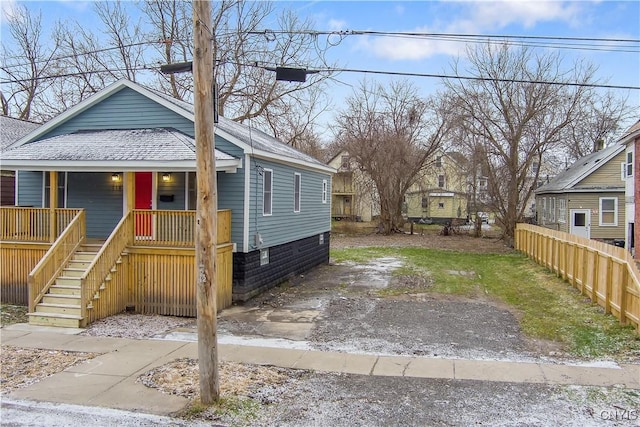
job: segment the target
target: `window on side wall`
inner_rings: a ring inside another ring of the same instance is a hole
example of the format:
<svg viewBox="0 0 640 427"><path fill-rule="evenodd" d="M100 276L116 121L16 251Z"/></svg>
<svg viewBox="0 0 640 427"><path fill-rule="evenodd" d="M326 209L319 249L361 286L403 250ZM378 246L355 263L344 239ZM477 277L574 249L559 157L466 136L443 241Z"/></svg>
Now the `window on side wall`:
<svg viewBox="0 0 640 427"><path fill-rule="evenodd" d="M618 221L617 219L618 215L618 198L599 198L599 226L618 226Z"/></svg>
<svg viewBox="0 0 640 427"><path fill-rule="evenodd" d="M558 200L558 222L561 223L566 223L566 214L567 216L566 209L566 199L560 198Z"/></svg>
<svg viewBox="0 0 640 427"><path fill-rule="evenodd" d="M294 173L294 212L296 213L300 212L301 208L301 177L300 173Z"/></svg>
<svg viewBox="0 0 640 427"><path fill-rule="evenodd" d="M438 175L438 187L443 188L445 187L445 176L443 175Z"/></svg>
<svg viewBox="0 0 640 427"><path fill-rule="evenodd" d="M263 169L263 215L268 216L272 215L273 193L273 171L269 169Z"/></svg>
<svg viewBox="0 0 640 427"><path fill-rule="evenodd" d="M629 177L633 176L633 152L627 152L626 172L626 176Z"/></svg>
<svg viewBox="0 0 640 427"><path fill-rule="evenodd" d="M322 185L322 203L325 204L327 203L328 183L327 180L323 180Z"/></svg>

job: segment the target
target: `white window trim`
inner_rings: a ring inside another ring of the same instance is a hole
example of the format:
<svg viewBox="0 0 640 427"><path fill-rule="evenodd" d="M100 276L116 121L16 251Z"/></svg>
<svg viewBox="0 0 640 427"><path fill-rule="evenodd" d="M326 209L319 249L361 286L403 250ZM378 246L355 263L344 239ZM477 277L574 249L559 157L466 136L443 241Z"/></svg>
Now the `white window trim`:
<svg viewBox="0 0 640 427"><path fill-rule="evenodd" d="M618 227L618 197L599 197L599 226L606 227ZM614 200L614 223L603 223L603 211L602 206L604 200Z"/></svg>
<svg viewBox="0 0 640 427"><path fill-rule="evenodd" d="M295 171L294 176L294 213L299 213L301 210L302 187L301 178L301 174ZM297 195L297 199L296 196L296 183L298 184Z"/></svg>
<svg viewBox="0 0 640 427"><path fill-rule="evenodd" d="M328 181L326 179L322 181L322 203L325 204L327 203Z"/></svg>
<svg viewBox="0 0 640 427"><path fill-rule="evenodd" d="M273 216L273 196L274 192L273 183L273 170L265 168L263 171L263 191L262 198L263 212L263 216ZM268 171L270 178L270 198L269 213L265 212L266 205L265 204L265 190L266 174Z"/></svg>
<svg viewBox="0 0 640 427"><path fill-rule="evenodd" d="M62 196L63 200L58 200L58 205L62 204L61 208L67 208L68 188L68 172L62 172L64 179L64 185L61 187L60 185L60 179L58 179L58 189L59 188L63 188L63 192ZM49 189L46 184L47 177L51 171L43 171L42 174L42 190L43 188L41 206L44 207L46 203L46 199L49 194ZM17 196L15 200L17 206ZM60 171L55 172L60 174ZM17 183L17 179L14 181Z"/></svg>

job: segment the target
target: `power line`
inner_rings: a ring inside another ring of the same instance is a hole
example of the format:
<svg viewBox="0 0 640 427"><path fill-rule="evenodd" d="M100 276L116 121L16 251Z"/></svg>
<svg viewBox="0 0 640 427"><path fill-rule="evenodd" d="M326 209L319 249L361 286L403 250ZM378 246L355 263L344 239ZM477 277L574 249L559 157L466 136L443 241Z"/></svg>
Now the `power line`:
<svg viewBox="0 0 640 427"><path fill-rule="evenodd" d="M492 81L511 83L544 84L547 85L585 87L611 89L640 90L640 86L611 85L591 83L579 83L517 79L509 79L482 77L466 76L439 74L392 71L371 70L343 68L324 68L312 69L310 68L305 70L309 73L337 73L344 72L394 76L417 77L435 78L455 80ZM251 66L266 69L266 66L258 65L258 62L246 64L239 65Z"/></svg>
<svg viewBox="0 0 640 427"><path fill-rule="evenodd" d="M322 68L312 69L310 68L305 70L308 74L315 73L342 73L340 72L380 75L412 77L436 78L450 80L491 81L510 83L540 84L558 86L584 87L608 89L640 90L640 86L612 85L607 84L563 82L520 79L509 79L481 77L409 72L356 69L348 68ZM159 71L160 67L143 65L139 67L115 69L110 69L72 73L40 77L35 79L28 79L0 80L0 84L19 83L28 82L34 80L46 80L64 77L73 77L91 74L105 73L123 71ZM238 63L226 62L236 66L245 66L259 68L266 70L273 67L255 61L248 63Z"/></svg>
<svg viewBox="0 0 640 427"><path fill-rule="evenodd" d="M640 40L634 39L626 39L583 37L544 36L524 35L469 34L457 33L396 32L351 30L335 31L302 30L298 31L282 30L267 30L250 31L249 34L272 37L276 34L291 34L308 35L313 37L324 36L340 36L339 42L328 42L332 45L338 45L345 37L353 35L365 35L424 40L432 40L465 43L487 43L497 39L508 45L574 50L598 51L628 53L640 53Z"/></svg>
<svg viewBox="0 0 640 427"><path fill-rule="evenodd" d="M276 30L267 29L263 30L246 32L249 34L261 35L274 34L296 34L319 35L341 35L345 36L352 35L372 35L395 36L434 37L452 37L469 38L490 39L494 38L515 39L531 39L554 40L581 41L599 42L640 43L640 39L627 39L605 38L582 37L547 36L525 35L507 35L485 34L444 33L410 32L397 32L381 31L359 30L343 30L329 31L307 30L294 31L288 30Z"/></svg>

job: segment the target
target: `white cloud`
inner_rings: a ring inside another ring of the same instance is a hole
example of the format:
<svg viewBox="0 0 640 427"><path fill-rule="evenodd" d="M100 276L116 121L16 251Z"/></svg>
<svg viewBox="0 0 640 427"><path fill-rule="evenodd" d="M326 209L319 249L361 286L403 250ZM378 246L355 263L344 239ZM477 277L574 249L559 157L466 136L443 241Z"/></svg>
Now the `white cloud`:
<svg viewBox="0 0 640 427"><path fill-rule="evenodd" d="M508 25L520 23L524 28L531 28L540 22L559 21L573 24L579 9L577 2L543 1L519 0L508 0L510 1L490 2L481 2L473 3L473 17L479 27L484 28L497 27L502 28Z"/></svg>
<svg viewBox="0 0 640 427"><path fill-rule="evenodd" d="M579 22L580 4L576 2L516 0L500 1L447 2L447 12L449 19L445 21L444 14L440 14L438 20L430 25L411 29L405 29L405 31L432 33L493 34L506 27L519 25L524 29L530 29L543 22L562 22L572 25ZM428 39L379 37L363 40L358 44L359 48L372 52L375 56L391 60L420 60L440 54L451 55L459 55L464 54L465 44L458 42L440 39Z"/></svg>
<svg viewBox="0 0 640 427"><path fill-rule="evenodd" d="M405 7L402 5L396 5L395 10L397 15L403 15L405 11Z"/></svg>
<svg viewBox="0 0 640 427"><path fill-rule="evenodd" d="M17 4L15 0L2 0L0 3L1 10L0 15L0 22L5 23L15 17L16 13Z"/></svg>
<svg viewBox="0 0 640 427"><path fill-rule="evenodd" d="M328 26L329 30L335 31L346 30L347 28L347 24L345 20L330 19L328 22Z"/></svg>

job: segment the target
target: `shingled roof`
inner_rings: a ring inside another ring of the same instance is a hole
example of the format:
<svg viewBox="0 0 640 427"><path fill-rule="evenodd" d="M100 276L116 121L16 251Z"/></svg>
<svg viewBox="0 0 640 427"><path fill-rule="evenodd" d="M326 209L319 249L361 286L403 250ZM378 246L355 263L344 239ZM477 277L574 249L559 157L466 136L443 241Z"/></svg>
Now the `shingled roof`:
<svg viewBox="0 0 640 427"><path fill-rule="evenodd" d="M38 124L5 116L0 116L0 151L4 151L7 147L15 142L39 126Z"/></svg>

